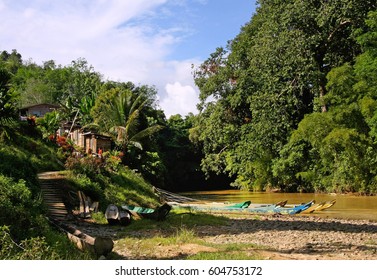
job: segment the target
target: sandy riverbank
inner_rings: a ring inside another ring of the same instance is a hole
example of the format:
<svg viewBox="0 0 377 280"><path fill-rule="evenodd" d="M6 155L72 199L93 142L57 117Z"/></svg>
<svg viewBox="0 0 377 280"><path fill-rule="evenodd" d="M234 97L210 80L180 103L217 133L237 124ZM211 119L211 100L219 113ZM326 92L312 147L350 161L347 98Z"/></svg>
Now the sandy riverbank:
<svg viewBox="0 0 377 280"><path fill-rule="evenodd" d="M229 220L225 226L199 226L194 228L195 235L208 244L228 244L233 243L240 244L244 243L257 245L255 252L261 259L308 260L377 260L377 222L360 220L345 220L296 215L294 216L279 215L263 216L247 215L243 216L228 216ZM116 236L122 229L106 226L85 225L85 231L95 236L103 236L112 237L115 241L114 252L122 258L129 259L137 259L141 257L129 247L123 247ZM191 255L203 251L213 251L213 247L187 243L175 248L166 248L162 247L156 248L152 258L163 259L178 259L182 256ZM162 235L168 234L162 229L156 230L155 228L150 230L127 232L128 236L138 238L150 237L157 234Z"/></svg>
<svg viewBox="0 0 377 280"><path fill-rule="evenodd" d="M284 259L288 260L297 259L318 259L327 260L336 259L343 260L347 259L352 260L360 260L377 259L377 222L357 220L345 220L322 218L311 216L275 216L267 216L256 219L251 217L235 218L231 219L229 225L216 229L216 235L204 232L197 232L208 242L218 243L235 242L241 243L251 242L267 248L260 251L261 255L266 259Z"/></svg>

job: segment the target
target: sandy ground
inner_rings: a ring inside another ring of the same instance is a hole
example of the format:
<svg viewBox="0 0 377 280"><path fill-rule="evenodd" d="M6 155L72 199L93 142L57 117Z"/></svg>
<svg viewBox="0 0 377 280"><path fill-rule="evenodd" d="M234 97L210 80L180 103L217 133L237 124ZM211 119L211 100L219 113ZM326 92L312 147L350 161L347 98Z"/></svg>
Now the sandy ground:
<svg viewBox="0 0 377 280"><path fill-rule="evenodd" d="M240 217L230 217L228 224L223 226L200 226L193 229L196 235L208 244L232 244L252 243L258 245L254 251L261 259L284 260L377 260L377 222L360 220L344 220L295 215L295 216L278 215L266 216L257 216L249 215ZM101 236L112 237L115 241L113 252L125 259L138 259L143 258L137 251L137 246L123 247L116 237L121 228L105 226L86 225L84 231L94 236ZM204 251L213 251L213 247L187 243L178 247L160 246L153 251L153 258L160 259L178 259ZM148 230L129 232L129 236L140 238L149 237L156 234L163 235L163 230Z"/></svg>
<svg viewBox="0 0 377 280"><path fill-rule="evenodd" d="M304 259L308 260L317 259L328 260L333 259L346 260L360 260L377 259L377 222L365 221L326 219L310 216L266 216L259 220L248 218L244 218L232 219L229 225L216 230L216 235L204 234L204 239L209 242L218 243L235 242L239 243L246 242L251 242L266 248L267 249L259 251L265 259L284 259L288 260L297 259Z"/></svg>

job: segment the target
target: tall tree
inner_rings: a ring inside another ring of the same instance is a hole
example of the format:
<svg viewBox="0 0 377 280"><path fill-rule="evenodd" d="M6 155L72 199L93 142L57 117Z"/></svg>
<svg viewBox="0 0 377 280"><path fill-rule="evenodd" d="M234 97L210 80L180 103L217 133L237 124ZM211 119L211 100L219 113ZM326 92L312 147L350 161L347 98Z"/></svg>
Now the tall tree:
<svg viewBox="0 0 377 280"><path fill-rule="evenodd" d="M275 175L279 179L279 183L285 186L299 187L304 190L339 191L372 193L377 191L377 162L376 158L377 98L377 81L376 77L377 71L377 12L371 12L366 22L367 26L359 32L363 33L357 40L363 51L354 61L332 69L327 76L328 82L326 89L328 93L324 100L328 105L328 111L324 113L313 113L306 116L299 124L298 129L294 131L288 142L280 152L280 158L276 160L273 167Z"/></svg>
<svg viewBox="0 0 377 280"><path fill-rule="evenodd" d="M0 64L0 128L5 125L6 125L6 123L13 119L17 116L17 99L15 94L10 91L9 82L10 84L11 77L11 73Z"/></svg>
<svg viewBox="0 0 377 280"><path fill-rule="evenodd" d="M151 101L146 94L141 93L137 94L133 93L130 89L112 88L112 89L105 91L99 95L91 112L94 121L102 131L114 135L115 139L119 146L126 152L131 145L142 149L141 139L149 136L160 129L160 126L156 124L149 126L140 126L140 121L142 118L142 112Z"/></svg>
<svg viewBox="0 0 377 280"><path fill-rule="evenodd" d="M65 68L68 79L62 90L62 95L60 98L62 104L66 110L66 112L72 119L76 116L78 116L82 124L87 124L92 122L90 114L91 108L95 105L95 100L100 91L102 84L102 78L100 73L94 71L93 67L89 65L85 59L81 58L71 62L71 65Z"/></svg>
<svg viewBox="0 0 377 280"><path fill-rule="evenodd" d="M286 143L289 136L306 114L316 111L327 111L325 100L326 92L326 75L333 68L353 59L360 51L360 47L356 44L354 31L364 26L364 19L368 11L376 7L375 1L342 0L330 1L313 0L309 1L297 0L284 1L268 0L261 0L256 13L252 18L241 30L240 34L228 44L227 50L219 49L206 61L194 71L194 78L201 92L201 118L198 123L200 138L204 143L205 158L202 165L205 170L214 170L236 176L235 186L246 188L259 188L277 184L272 172L272 161L279 156L279 152Z"/></svg>

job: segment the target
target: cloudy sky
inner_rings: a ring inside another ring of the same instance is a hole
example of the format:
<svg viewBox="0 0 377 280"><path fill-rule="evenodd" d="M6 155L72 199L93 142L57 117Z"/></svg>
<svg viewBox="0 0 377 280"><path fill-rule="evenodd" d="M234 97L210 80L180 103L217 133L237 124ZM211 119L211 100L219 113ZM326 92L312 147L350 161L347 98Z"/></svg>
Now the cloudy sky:
<svg viewBox="0 0 377 280"><path fill-rule="evenodd" d="M107 79L156 86L159 97L159 104L168 117L173 114L185 115L190 112L196 113L196 105L198 101L198 91L193 82L191 65L200 65L217 47L226 46L227 41L234 38L239 32L241 27L249 21L255 9L255 0L60 0L0 0L0 51L16 49L22 56L24 60L30 59L39 64L50 59L64 66L79 58L83 58Z"/></svg>

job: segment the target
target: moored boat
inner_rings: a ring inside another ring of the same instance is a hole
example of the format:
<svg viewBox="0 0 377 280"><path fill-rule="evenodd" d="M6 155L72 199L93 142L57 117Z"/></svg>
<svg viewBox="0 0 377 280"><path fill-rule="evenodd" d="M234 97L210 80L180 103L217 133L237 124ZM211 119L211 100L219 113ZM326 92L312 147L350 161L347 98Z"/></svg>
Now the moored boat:
<svg viewBox="0 0 377 280"><path fill-rule="evenodd" d="M119 221L119 210L117 206L113 204L109 204L105 212L105 217L110 225L114 225L118 223Z"/></svg>
<svg viewBox="0 0 377 280"><path fill-rule="evenodd" d="M283 207L279 206L274 209L275 213L284 214L291 214L289 215L301 213L303 211L304 211L313 205L316 202L313 200L306 203L301 204L297 205L289 206L285 206Z"/></svg>
<svg viewBox="0 0 377 280"><path fill-rule="evenodd" d="M289 207L285 207L287 201L283 201L275 204L254 204L250 203L248 207L240 208L225 206L219 206L219 204L209 205L211 204L175 204L174 208L178 208L196 211L207 212L225 212L240 213L263 214L272 214L276 213L283 214L297 214L311 206L314 202L312 201L298 205L294 205Z"/></svg>
<svg viewBox="0 0 377 280"><path fill-rule="evenodd" d="M131 214L128 210L120 209L115 205L113 204L109 204L105 212L105 217L110 225L119 225L117 224L123 225L127 225L131 223L132 218Z"/></svg>
<svg viewBox="0 0 377 280"><path fill-rule="evenodd" d="M336 203L336 201L334 198L333 200L324 202L323 205L322 205L316 209L314 210L317 211L322 211L331 207Z"/></svg>
<svg viewBox="0 0 377 280"><path fill-rule="evenodd" d="M165 219L172 207L168 204L164 204L154 209L152 208L143 207L131 205L123 205L120 207L124 210L125 210L129 211L134 214L146 218L160 221Z"/></svg>
<svg viewBox="0 0 377 280"><path fill-rule="evenodd" d="M314 203L309 207L301 212L302 214L306 214L313 213L315 210L324 205L324 202L320 202L322 203Z"/></svg>

